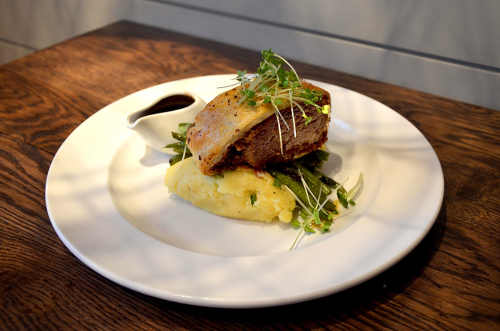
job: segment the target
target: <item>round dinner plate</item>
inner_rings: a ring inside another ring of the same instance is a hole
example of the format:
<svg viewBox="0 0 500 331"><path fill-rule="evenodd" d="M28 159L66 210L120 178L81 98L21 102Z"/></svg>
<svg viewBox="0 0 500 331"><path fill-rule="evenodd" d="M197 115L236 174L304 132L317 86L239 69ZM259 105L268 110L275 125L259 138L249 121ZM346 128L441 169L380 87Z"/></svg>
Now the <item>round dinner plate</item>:
<svg viewBox="0 0 500 331"><path fill-rule="evenodd" d="M164 183L169 156L148 148L136 133L127 128L126 116L172 90L189 90L208 101L222 91L217 89L235 75L216 75L191 78L162 84L134 93L105 107L83 122L63 143L53 159L46 182L46 206L53 226L59 237L72 253L85 264L103 276L123 286L151 296L188 304L217 307L260 307L298 302L335 293L371 278L397 262L414 248L428 232L437 217L443 198L444 180L439 160L428 141L410 122L386 106L368 97L334 85L310 81L332 93L332 119L326 146L331 155L323 170L349 188L362 172L364 177L362 191L356 205L336 221L329 233L304 235L294 250L289 250L298 232L287 224L251 222L220 217L201 210L169 192Z"/></svg>

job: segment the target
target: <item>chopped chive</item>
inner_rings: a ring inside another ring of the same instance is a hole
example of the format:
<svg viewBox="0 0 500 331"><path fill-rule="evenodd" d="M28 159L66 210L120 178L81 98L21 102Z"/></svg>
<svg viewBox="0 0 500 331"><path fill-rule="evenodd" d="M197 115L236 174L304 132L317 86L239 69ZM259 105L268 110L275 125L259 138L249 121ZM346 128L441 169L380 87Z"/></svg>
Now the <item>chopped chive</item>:
<svg viewBox="0 0 500 331"><path fill-rule="evenodd" d="M337 197L341 204L344 208L349 208L349 206L347 198L347 192L343 186L340 186L338 190L337 191Z"/></svg>
<svg viewBox="0 0 500 331"><path fill-rule="evenodd" d="M252 206L254 206L256 201L257 201L257 197L256 193L251 193L250 196L250 201Z"/></svg>
<svg viewBox="0 0 500 331"><path fill-rule="evenodd" d="M301 224L297 219L293 219L290 223L290 225L297 229L301 227Z"/></svg>

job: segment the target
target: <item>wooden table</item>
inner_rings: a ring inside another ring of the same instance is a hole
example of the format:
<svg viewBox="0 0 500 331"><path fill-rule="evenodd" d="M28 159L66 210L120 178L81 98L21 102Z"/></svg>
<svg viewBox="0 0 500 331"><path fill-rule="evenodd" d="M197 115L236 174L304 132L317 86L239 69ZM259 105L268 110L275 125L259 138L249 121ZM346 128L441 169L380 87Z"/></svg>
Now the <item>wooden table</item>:
<svg viewBox="0 0 500 331"><path fill-rule="evenodd" d="M371 280L343 292L310 302L264 309L236 310L203 308L164 301L140 294L115 284L86 267L64 246L51 226L46 210L44 195L46 174L55 152L68 135L89 116L111 102L138 90L164 82L193 76L235 72L239 69L253 70L258 62L258 53L239 48L127 22L120 22L35 53L0 67L0 329L128 329L151 328L184 329L356 329L360 328L490 330L500 328L500 251L499 238L500 202L500 112L463 103L302 63L295 64L304 77L332 83L357 91L382 102L406 117L427 137L439 156L445 175L445 199L436 223L420 245L399 263Z"/></svg>

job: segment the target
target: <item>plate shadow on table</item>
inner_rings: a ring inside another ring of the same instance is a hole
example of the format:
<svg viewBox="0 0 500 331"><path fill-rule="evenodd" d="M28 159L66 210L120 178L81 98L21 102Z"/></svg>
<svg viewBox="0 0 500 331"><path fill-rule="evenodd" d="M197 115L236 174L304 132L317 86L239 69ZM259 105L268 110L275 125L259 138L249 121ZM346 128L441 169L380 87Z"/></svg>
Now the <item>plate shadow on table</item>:
<svg viewBox="0 0 500 331"><path fill-rule="evenodd" d="M247 326L261 327L270 326L276 323L281 325L285 321L291 325L297 323L338 322L361 315L368 311L373 310L389 301L395 296L405 291L422 273L440 247L446 226L447 219L446 210L447 204L445 198L437 218L432 228L417 247L396 264L372 279L344 291L325 297L305 302L289 305L275 307L246 309L229 309L198 307L166 301L148 296L126 289L129 294L136 297L140 301L147 301L147 305L151 305L162 311L172 311L182 315L186 314L186 318L201 321L216 321L223 324L226 322L233 326L235 322Z"/></svg>

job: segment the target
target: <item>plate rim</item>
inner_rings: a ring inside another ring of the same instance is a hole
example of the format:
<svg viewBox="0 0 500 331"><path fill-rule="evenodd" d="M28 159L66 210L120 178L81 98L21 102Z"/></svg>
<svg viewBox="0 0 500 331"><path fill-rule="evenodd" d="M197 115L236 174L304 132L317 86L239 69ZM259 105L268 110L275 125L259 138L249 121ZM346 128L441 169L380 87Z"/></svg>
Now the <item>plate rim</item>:
<svg viewBox="0 0 500 331"><path fill-rule="evenodd" d="M440 192L440 197L432 216L426 224L425 228L405 249L401 250L394 256L369 272L345 282L341 286L331 287L326 286L315 291L298 292L284 297L272 297L230 299L221 297L199 297L174 293L164 290L152 289L146 286L132 282L119 276L108 270L104 269L83 255L79 251L66 237L60 228L52 212L52 206L49 198L50 192L51 179L54 174L55 161L72 136L77 131L94 116L133 95L170 83L201 78L220 78L234 75L209 75L207 76L198 76L162 83L137 91L115 101L97 111L76 127L65 139L55 154L48 171L45 187L45 201L48 215L52 226L55 230L59 238L70 251L74 255L84 264L102 276L120 285L141 293L163 299L181 303L201 306L227 308L250 308L276 306L306 301L339 292L359 284L381 273L397 263L411 252L423 239L428 233L434 224L440 212L444 196L444 178L441 164L434 149L422 132L403 116L394 110L379 101L357 92L333 84L307 79L314 83L324 84L348 91L381 105L395 114L408 123L416 130L429 146L431 151L438 166L440 182L438 184ZM297 254L293 252L276 253L272 255L291 254ZM257 257L236 257L236 259L245 259ZM187 252L189 254L204 255L200 253ZM226 259L229 257L217 257Z"/></svg>

